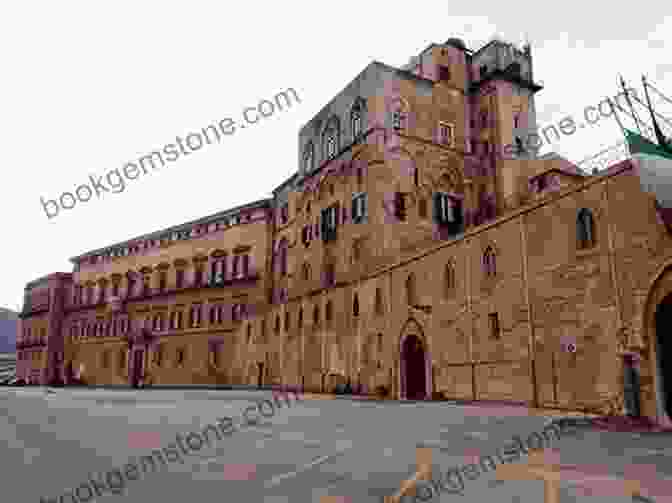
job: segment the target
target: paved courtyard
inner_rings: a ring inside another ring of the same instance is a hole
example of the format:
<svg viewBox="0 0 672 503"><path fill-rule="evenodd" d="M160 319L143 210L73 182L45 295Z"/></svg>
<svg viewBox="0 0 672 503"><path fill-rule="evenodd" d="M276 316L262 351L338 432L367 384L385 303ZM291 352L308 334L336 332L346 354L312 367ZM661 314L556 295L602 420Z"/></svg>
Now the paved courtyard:
<svg viewBox="0 0 672 503"><path fill-rule="evenodd" d="M343 503L383 502L383 497L394 494L401 482L415 472L416 447L431 447L435 469L443 473L451 467L473 463L507 445L516 434L526 439L530 433L542 431L549 417L529 415L524 409L468 406L441 402L407 403L349 399L320 400L307 397L300 401L284 402L257 425L247 425L187 455L164 466L125 482L122 494L104 493L95 500L82 488L79 501L65 495L61 501L196 503L200 502L320 503L322 496L343 496ZM273 396L269 391L169 390L135 391L82 389L2 388L0 392L0 436L2 472L3 502L30 503L57 501L59 496L98 476L168 446L191 432L200 432L227 415L238 423L245 408ZM672 501L672 459L672 434L641 434L580 430L553 441L552 446L560 464L596 467L617 477L640 477L651 487L656 502ZM431 502L463 501L540 503L544 501L543 481L497 481L494 470L464 484L463 495L442 493ZM625 498L590 493L568 481L561 484L561 501L633 501Z"/></svg>

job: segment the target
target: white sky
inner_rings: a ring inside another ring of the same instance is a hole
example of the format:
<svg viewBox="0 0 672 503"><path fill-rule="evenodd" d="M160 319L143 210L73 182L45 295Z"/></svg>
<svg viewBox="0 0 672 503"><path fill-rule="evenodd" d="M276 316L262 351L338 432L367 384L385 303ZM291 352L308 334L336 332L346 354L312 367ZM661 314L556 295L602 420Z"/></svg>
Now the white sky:
<svg viewBox="0 0 672 503"><path fill-rule="evenodd" d="M433 41L440 43L453 36L462 37L471 49L477 49L496 32L515 43L526 35L532 44L535 79L546 87L537 96L538 124L544 127L572 114L579 122L584 107L618 93L615 79L618 72L637 87L643 72L659 88L672 96L672 18L659 2L641 2L621 7L613 2L495 2L474 14L475 3L416 0L410 3L382 1L290 2L122 1L108 2L23 0L3 3L0 29L3 68L0 84L0 136L3 144L0 213L3 217L1 256L0 306L18 310L26 282L56 271L71 272L70 256L262 198L296 170L298 130L374 59L400 68ZM125 192L95 197L48 220L39 201L41 195L52 200L88 181L89 174L103 174L191 132L228 116L237 121L243 109L292 86L303 102L202 149L128 183ZM552 149L576 161L622 139L614 120L602 120L598 125L561 139Z"/></svg>

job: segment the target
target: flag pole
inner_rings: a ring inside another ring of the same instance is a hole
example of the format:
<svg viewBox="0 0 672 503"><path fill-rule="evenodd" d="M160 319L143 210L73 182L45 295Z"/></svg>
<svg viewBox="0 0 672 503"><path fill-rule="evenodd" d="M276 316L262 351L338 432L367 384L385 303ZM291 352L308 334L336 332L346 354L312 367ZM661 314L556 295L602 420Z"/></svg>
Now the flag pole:
<svg viewBox="0 0 672 503"><path fill-rule="evenodd" d="M627 101L629 107L632 113L632 115L635 120L636 126L641 136L644 136L640 127L640 120L637 115L635 111L626 88L625 82L622 76L623 75L619 75L620 83Z"/></svg>
<svg viewBox="0 0 672 503"><path fill-rule="evenodd" d="M644 75L642 75L642 80L644 87L645 95L647 102L649 111L651 115L654 131L660 147L667 152L672 154L672 147L669 140L665 136L659 126L655 118L649 95L647 87L647 83Z"/></svg>

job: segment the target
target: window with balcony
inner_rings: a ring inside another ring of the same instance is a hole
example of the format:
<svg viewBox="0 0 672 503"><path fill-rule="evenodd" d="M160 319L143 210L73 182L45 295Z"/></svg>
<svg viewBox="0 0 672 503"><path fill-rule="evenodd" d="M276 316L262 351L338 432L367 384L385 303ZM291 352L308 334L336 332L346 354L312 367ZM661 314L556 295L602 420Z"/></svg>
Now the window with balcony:
<svg viewBox="0 0 672 503"><path fill-rule="evenodd" d="M453 236L463 232L463 219L462 202L459 198L453 197L446 193L442 192L438 192L434 194L434 221L440 228L445 229L449 236Z"/></svg>

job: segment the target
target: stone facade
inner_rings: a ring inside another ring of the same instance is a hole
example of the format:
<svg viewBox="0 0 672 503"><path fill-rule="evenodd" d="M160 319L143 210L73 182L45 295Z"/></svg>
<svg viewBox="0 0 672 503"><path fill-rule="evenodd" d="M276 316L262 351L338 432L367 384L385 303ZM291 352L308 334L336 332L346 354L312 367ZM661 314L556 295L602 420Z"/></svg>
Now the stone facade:
<svg viewBox="0 0 672 503"><path fill-rule="evenodd" d="M626 161L588 177L562 158L536 159L533 150L515 139L535 129L534 94L542 88L533 83L531 53L496 40L473 53L454 40L431 46L402 70L374 62L299 132L299 169L271 198L76 257L73 273L57 273L28 285L18 344L18 376L40 382L54 381L140 385L188 383L300 385L313 390L329 390L346 382L370 392L385 389L394 398L445 398L516 401L537 406L625 413L625 376L637 368L640 413L665 422L672 406L672 391L666 401L663 383L672 359L660 355L656 325L658 307L672 290L672 239L657 215L652 195L642 191L635 166Z"/></svg>

